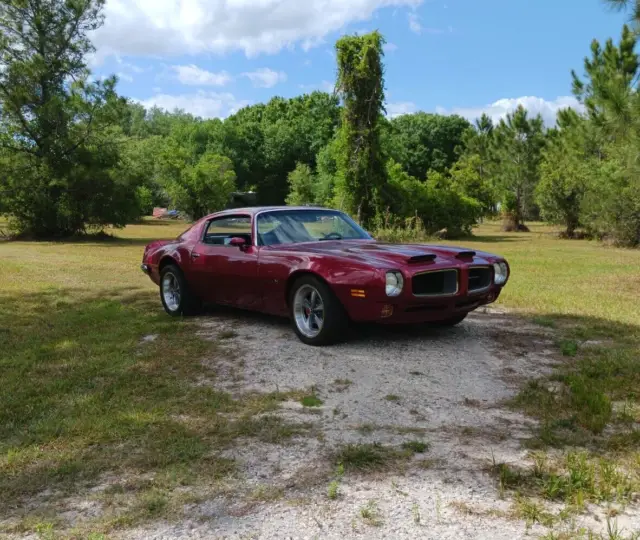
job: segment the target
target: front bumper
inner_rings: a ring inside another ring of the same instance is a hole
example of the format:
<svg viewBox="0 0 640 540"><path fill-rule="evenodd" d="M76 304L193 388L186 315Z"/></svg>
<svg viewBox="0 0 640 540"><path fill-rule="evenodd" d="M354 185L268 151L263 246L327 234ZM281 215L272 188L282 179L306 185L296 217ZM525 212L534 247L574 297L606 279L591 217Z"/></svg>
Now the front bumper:
<svg viewBox="0 0 640 540"><path fill-rule="evenodd" d="M385 324L407 324L436 321L450 318L461 313L467 313L485 305L495 302L501 293L501 287L495 286L481 294L463 295L458 295L447 297L438 297L427 299L416 299L409 301L402 299L390 298L384 301L378 301L362 299L351 299L347 310L351 319L355 321L366 322L377 322Z"/></svg>

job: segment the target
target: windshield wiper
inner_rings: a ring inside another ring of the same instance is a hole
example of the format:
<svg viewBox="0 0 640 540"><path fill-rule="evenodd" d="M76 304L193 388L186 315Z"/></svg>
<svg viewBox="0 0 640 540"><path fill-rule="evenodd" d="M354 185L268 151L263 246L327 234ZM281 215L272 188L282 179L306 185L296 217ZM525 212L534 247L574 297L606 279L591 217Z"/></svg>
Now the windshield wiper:
<svg viewBox="0 0 640 540"><path fill-rule="evenodd" d="M319 238L319 241L341 240L344 238L338 233L330 233L325 236L321 238Z"/></svg>

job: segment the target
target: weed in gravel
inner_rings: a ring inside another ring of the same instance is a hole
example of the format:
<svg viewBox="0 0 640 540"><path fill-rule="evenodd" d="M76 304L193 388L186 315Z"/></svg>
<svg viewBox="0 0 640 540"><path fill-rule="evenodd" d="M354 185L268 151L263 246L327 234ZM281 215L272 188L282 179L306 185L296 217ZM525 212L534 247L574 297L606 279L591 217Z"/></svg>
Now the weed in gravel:
<svg viewBox="0 0 640 540"><path fill-rule="evenodd" d="M575 509L582 509L585 504L607 502L612 503L627 504L640 489L640 474L637 469L633 472L625 472L614 460L599 456L590 455L586 452L570 452L561 460L553 463L537 454L532 469L518 469L503 463L493 463L490 469L498 481L500 493L507 491L516 491L524 495L536 497L555 502L562 502ZM631 463L627 468L632 468Z"/></svg>
<svg viewBox="0 0 640 540"><path fill-rule="evenodd" d="M338 378L333 381L333 389L337 392L343 392L347 390L353 383L353 381L349 379L342 379Z"/></svg>
<svg viewBox="0 0 640 540"><path fill-rule="evenodd" d="M383 521L380 514L376 501L369 501L366 505L360 508L360 515L363 520L366 523L371 526L379 527L383 525Z"/></svg>
<svg viewBox="0 0 640 540"><path fill-rule="evenodd" d="M253 501L266 502L272 502L281 499L284 495L284 490L282 487L273 485L267 485L261 484L256 487L250 494L249 499Z"/></svg>
<svg viewBox="0 0 640 540"><path fill-rule="evenodd" d="M560 349L563 356L574 357L578 354L578 343L574 340L563 340L560 344Z"/></svg>
<svg viewBox="0 0 640 540"><path fill-rule="evenodd" d="M387 394L384 399L391 402L398 402L402 399L397 395L393 394Z"/></svg>
<svg viewBox="0 0 640 540"><path fill-rule="evenodd" d="M319 398L315 395L309 395L301 398L300 403L305 407L320 407L324 402Z"/></svg>
<svg viewBox="0 0 640 540"><path fill-rule="evenodd" d="M421 523L421 515L419 505L416 503L414 503L411 510L414 523L418 525Z"/></svg>
<svg viewBox="0 0 640 540"><path fill-rule="evenodd" d="M406 450L410 451L414 453L425 453L429 448L429 443L422 441L409 441L402 444L402 448Z"/></svg>
<svg viewBox="0 0 640 540"><path fill-rule="evenodd" d="M334 500L338 498L339 494L339 482L336 480L332 480L328 486L328 490L327 494L329 499Z"/></svg>
<svg viewBox="0 0 640 540"><path fill-rule="evenodd" d="M545 508L541 503L529 498L517 496L514 503L514 515L520 519L523 519L526 523L528 528L538 523L546 527L550 527L554 524L555 517L549 512Z"/></svg>
<svg viewBox="0 0 640 540"><path fill-rule="evenodd" d="M247 416L242 418L230 424L230 433L233 438L237 436L242 436L255 438L264 442L277 444L286 441L311 429L312 424L304 423L289 423L279 416L270 415L261 417Z"/></svg>
<svg viewBox="0 0 640 540"><path fill-rule="evenodd" d="M218 339L221 340L229 340L234 338L238 336L237 332L233 330L222 330L218 335Z"/></svg>
<svg viewBox="0 0 640 540"><path fill-rule="evenodd" d="M383 469L407 457L406 452L401 452L393 448L384 446L378 443L371 444L348 444L339 449L334 456L334 463L338 464L342 464L345 470L366 471Z"/></svg>

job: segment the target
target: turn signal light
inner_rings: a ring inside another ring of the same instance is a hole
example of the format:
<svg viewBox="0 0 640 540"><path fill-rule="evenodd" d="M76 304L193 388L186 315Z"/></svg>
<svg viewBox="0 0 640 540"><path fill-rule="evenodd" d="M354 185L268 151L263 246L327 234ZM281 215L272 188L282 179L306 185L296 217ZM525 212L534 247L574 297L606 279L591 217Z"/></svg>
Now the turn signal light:
<svg viewBox="0 0 640 540"><path fill-rule="evenodd" d="M387 304L382 307L381 312L381 317L383 318L387 318L392 316L393 314L393 309L394 309L392 305Z"/></svg>
<svg viewBox="0 0 640 540"><path fill-rule="evenodd" d="M366 297L365 292L365 290L355 289L351 289L351 296L353 297L360 298L364 298Z"/></svg>

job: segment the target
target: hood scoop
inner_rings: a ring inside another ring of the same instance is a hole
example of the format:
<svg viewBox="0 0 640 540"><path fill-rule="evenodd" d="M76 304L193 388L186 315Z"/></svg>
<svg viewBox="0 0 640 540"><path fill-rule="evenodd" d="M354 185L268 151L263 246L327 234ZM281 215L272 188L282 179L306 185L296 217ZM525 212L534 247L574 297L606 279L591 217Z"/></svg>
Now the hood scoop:
<svg viewBox="0 0 640 540"><path fill-rule="evenodd" d="M459 259L472 259L476 256L476 252L474 251L460 251L460 252L456 254L456 258Z"/></svg>
<svg viewBox="0 0 640 540"><path fill-rule="evenodd" d="M409 258L407 262L410 264L413 264L425 262L431 262L435 260L437 256L434 254L420 254L422 255L417 255Z"/></svg>

